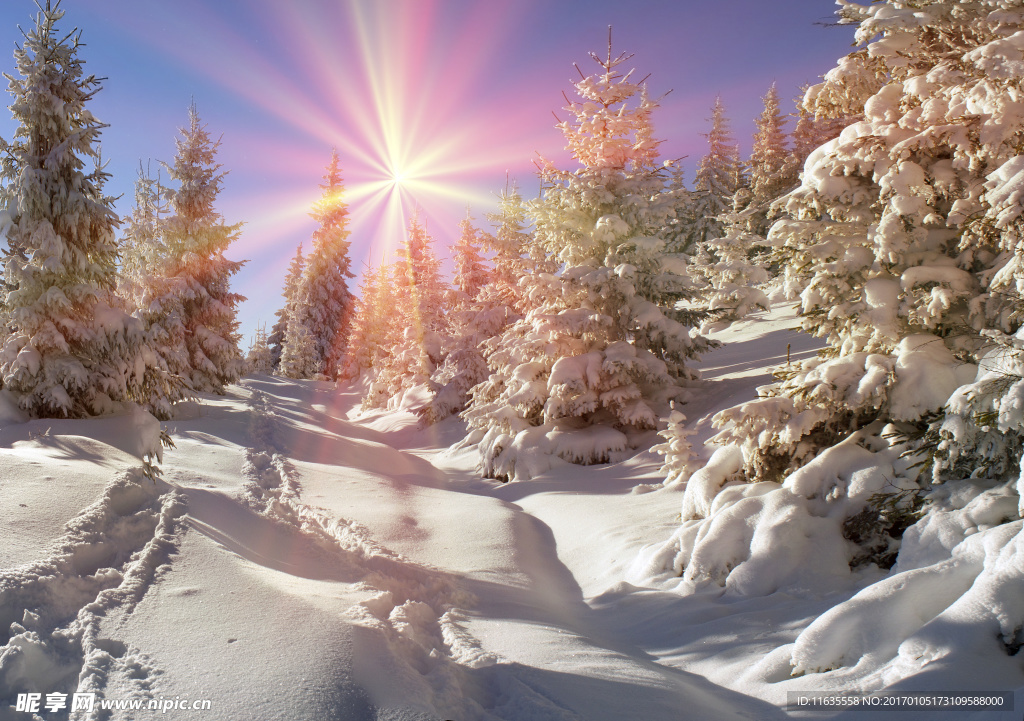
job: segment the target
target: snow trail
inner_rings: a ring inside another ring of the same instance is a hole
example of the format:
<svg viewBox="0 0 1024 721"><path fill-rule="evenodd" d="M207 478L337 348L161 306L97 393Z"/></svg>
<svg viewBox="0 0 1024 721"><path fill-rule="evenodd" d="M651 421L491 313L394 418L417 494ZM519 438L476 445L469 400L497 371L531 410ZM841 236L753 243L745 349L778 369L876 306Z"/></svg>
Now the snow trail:
<svg viewBox="0 0 1024 721"><path fill-rule="evenodd" d="M152 677L158 672L143 652L103 636L100 627L101 619L115 608L130 613L176 550L181 516L186 512L183 496L145 477L140 466L123 471L105 487L102 497L67 524L65 534L54 545L46 559L0 571L0 667L0 708L14 703L16 695L27 691L72 693L102 690L111 676L130 680L125 689L133 698L151 698ZM84 714L81 719L100 717Z"/></svg>

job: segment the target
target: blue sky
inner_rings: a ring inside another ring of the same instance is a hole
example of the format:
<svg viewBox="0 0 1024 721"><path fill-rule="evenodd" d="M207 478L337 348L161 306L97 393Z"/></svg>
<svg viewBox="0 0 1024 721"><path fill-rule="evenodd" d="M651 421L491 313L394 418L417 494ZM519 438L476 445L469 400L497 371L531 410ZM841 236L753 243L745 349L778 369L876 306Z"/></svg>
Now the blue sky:
<svg viewBox="0 0 1024 721"><path fill-rule="evenodd" d="M306 215L333 145L338 147L352 211L353 267L376 262L401 240L401 218L419 207L443 255L468 207L481 222L510 173L528 195L537 193L532 163L538 152L564 162L565 155L552 112L559 112L578 75L572 63L591 73L590 51L606 52L608 26L613 25L615 50L634 53L630 63L656 96L670 90L654 120L665 158L687 156L688 178L702 153L712 102L721 94L744 153L767 86L776 81L788 109L802 84L814 82L852 48L852 27L822 27L833 20L834 4L819 0L697 2L693 0L542 0L470 2L465 0L217 0L65 0L62 29L81 28L86 70L106 78L90 109L106 124L102 142L119 214L128 215L138 163L173 159L175 135L193 98L211 133L224 137L218 158L228 172L217 207L228 222L245 221L243 235L227 255L249 261L233 286L249 298L239 312L246 344L257 323L272 324L288 262L300 241L308 248L313 225ZM6 0L0 7L0 70L14 72L13 49L36 12L31 0ZM398 194L387 182L396 164L417 179ZM7 112L0 115L0 134L9 139L15 129Z"/></svg>

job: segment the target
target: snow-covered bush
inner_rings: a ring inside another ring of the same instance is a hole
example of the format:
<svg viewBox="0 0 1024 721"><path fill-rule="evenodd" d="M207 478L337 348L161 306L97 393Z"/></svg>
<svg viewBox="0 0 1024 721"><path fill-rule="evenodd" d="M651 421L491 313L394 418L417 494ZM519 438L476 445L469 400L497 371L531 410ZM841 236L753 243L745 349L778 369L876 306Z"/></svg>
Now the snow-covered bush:
<svg viewBox="0 0 1024 721"><path fill-rule="evenodd" d="M508 327L492 344L488 361L492 372L487 381L477 386L464 416L475 431L469 441L479 443L484 474L497 478L522 478L532 476L530 454L553 452L574 463L602 462L629 446L629 434L654 428L668 401L678 394L680 381L697 377L685 362L710 346L707 340L690 332L695 315L677 308L677 302L690 297L691 284L684 259L664 252L666 232L684 198L683 190L671 186L664 167L655 163L658 142L653 137L650 117L657 104L648 97L645 88L614 70L627 57L608 55L607 59L596 58L603 71L576 84L581 100L566 107L574 119L559 124L580 167L574 171L559 170L549 163L542 168L543 196L527 206L535 227L532 246L563 267L559 273L539 271L522 279L527 303L525 317ZM540 449L529 447L544 440Z"/></svg>

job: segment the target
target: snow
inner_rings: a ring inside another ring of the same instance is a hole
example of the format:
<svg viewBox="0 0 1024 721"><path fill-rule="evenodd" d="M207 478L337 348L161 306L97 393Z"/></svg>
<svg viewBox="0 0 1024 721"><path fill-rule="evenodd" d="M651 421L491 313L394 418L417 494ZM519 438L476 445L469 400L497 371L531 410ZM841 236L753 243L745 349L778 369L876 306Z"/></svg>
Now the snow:
<svg viewBox="0 0 1024 721"><path fill-rule="evenodd" d="M790 692L1012 692L1024 701L1024 671L1016 655L1024 609L1024 561L1017 492L978 480L932 488L930 512L905 531L895 567L850 566L851 543L843 537L843 521L882 490L912 488L916 472L879 430L866 429L814 458L781 482L739 483L742 450L733 445L711 446L713 416L737 403L752 402L774 366L813 355L818 342L792 329L794 303L748 316L712 336L727 343L700 364L704 380L693 383L670 417L690 449L676 448L686 472L665 485L656 431L613 439L569 426L538 427L523 444L551 446L525 480L502 483L481 478L462 422L453 417L423 429L409 409L360 411L358 387L253 374L221 395L177 405L175 417L162 425L172 438L156 481L142 475L140 458L155 449L161 425L135 406L90 420L26 421L12 405L0 421L0 718L30 719L5 707L18 693L92 691L111 699L211 699L203 718L608 720L637 718L784 719ZM862 355L852 381L861 382L869 358L894 372L913 402L924 404L976 376L924 336L906 338L892 357ZM575 466L560 460L610 446L620 448L603 465ZM557 369L566 379L585 379L590 365L583 356ZM917 718L914 714L873 710L838 718ZM159 715L114 710L114 721ZM968 719L964 712L936 712L928 719ZM847 367L820 371L842 385ZM1014 712L976 717L1016 719Z"/></svg>

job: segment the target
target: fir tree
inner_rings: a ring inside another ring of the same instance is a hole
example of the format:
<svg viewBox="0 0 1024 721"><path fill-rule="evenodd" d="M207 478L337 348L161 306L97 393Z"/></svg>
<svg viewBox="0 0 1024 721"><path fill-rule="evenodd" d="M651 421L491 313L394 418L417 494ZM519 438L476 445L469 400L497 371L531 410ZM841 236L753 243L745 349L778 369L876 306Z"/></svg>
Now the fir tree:
<svg viewBox="0 0 1024 721"><path fill-rule="evenodd" d="M463 302L474 300L482 288L491 278L481 253L482 240L479 230L473 226L471 218L467 210L467 217L459 222L460 235L456 242L451 248L454 267L453 285L457 291L461 293Z"/></svg>
<svg viewBox="0 0 1024 721"><path fill-rule="evenodd" d="M664 253L665 234L680 202L680 192L670 189L663 166L655 163L659 141L654 140L650 118L657 105L643 87L615 70L628 56L613 57L610 48L607 58L594 57L602 70L575 85L583 100L567 106L574 119L558 124L581 167L574 171L559 170L547 162L542 169L543 197L528 206L535 228L532 244L548 261L562 265L561 273L537 272L522 279L528 309L524 318L505 329L488 360L492 373L487 383L477 386L464 416L476 431L471 440L479 442L486 476L525 479L541 469L533 462L535 455L552 454L576 463L602 462L629 445L628 433L655 427L661 405L680 392L678 382L697 376L685 363L710 345L689 331L695 316L677 308L678 301L688 298L690 285L682 258Z"/></svg>
<svg viewBox="0 0 1024 721"><path fill-rule="evenodd" d="M313 357L308 366L315 368L333 378L343 351L354 300L348 288L348 280L354 277L350 269L349 249L348 210L343 198L344 190L339 168L337 152L334 150L321 186L322 194L311 214L318 226L313 235L313 247L307 258L306 266L298 292L298 306L302 311L295 321L304 324L313 343Z"/></svg>
<svg viewBox="0 0 1024 721"><path fill-rule="evenodd" d="M187 376L193 389L200 392L223 393L225 384L236 381L245 368L240 349L236 305L245 298L230 291L230 277L239 271L246 261L230 261L223 254L238 237L241 224L227 225L214 207L225 174L215 160L220 141L212 141L193 104L189 110L189 126L180 129L182 137L176 140L177 152L173 165L165 165L171 179L179 187L166 189L171 213L161 224L168 260L168 277L175 280L170 290L179 304L189 365Z"/></svg>
<svg viewBox="0 0 1024 721"><path fill-rule="evenodd" d="M163 240L162 214L164 210L159 181L144 173L140 164L139 177L136 183L135 206L129 219L124 239L124 250L119 285L122 296L135 317L143 323L149 343L154 351L154 363L164 376L163 382L149 389L145 405L160 419L170 419L172 404L195 397L190 382L190 367L181 299L183 280L170 274L171 260Z"/></svg>
<svg viewBox="0 0 1024 721"><path fill-rule="evenodd" d="M55 24L64 16L58 4L41 9L15 56L19 77L7 75L14 101L10 109L18 125L13 142L1 144L4 154L0 203L8 215L4 305L7 329L0 360L4 388L16 396L21 407L34 416L85 416L111 411L113 401L145 401L148 391L165 380L154 365L141 323L124 313L115 297L117 246L114 233L119 221L102 186L108 176L102 167L97 144L102 125L85 106L100 88L95 76L85 74L79 57L80 33L59 33ZM86 162L92 160L96 168L86 173Z"/></svg>
<svg viewBox="0 0 1024 721"><path fill-rule="evenodd" d="M306 324L302 320L304 313L297 313L288 323L282 348L279 371L283 376L299 379L312 378L320 372L320 363L317 351L316 340Z"/></svg>

